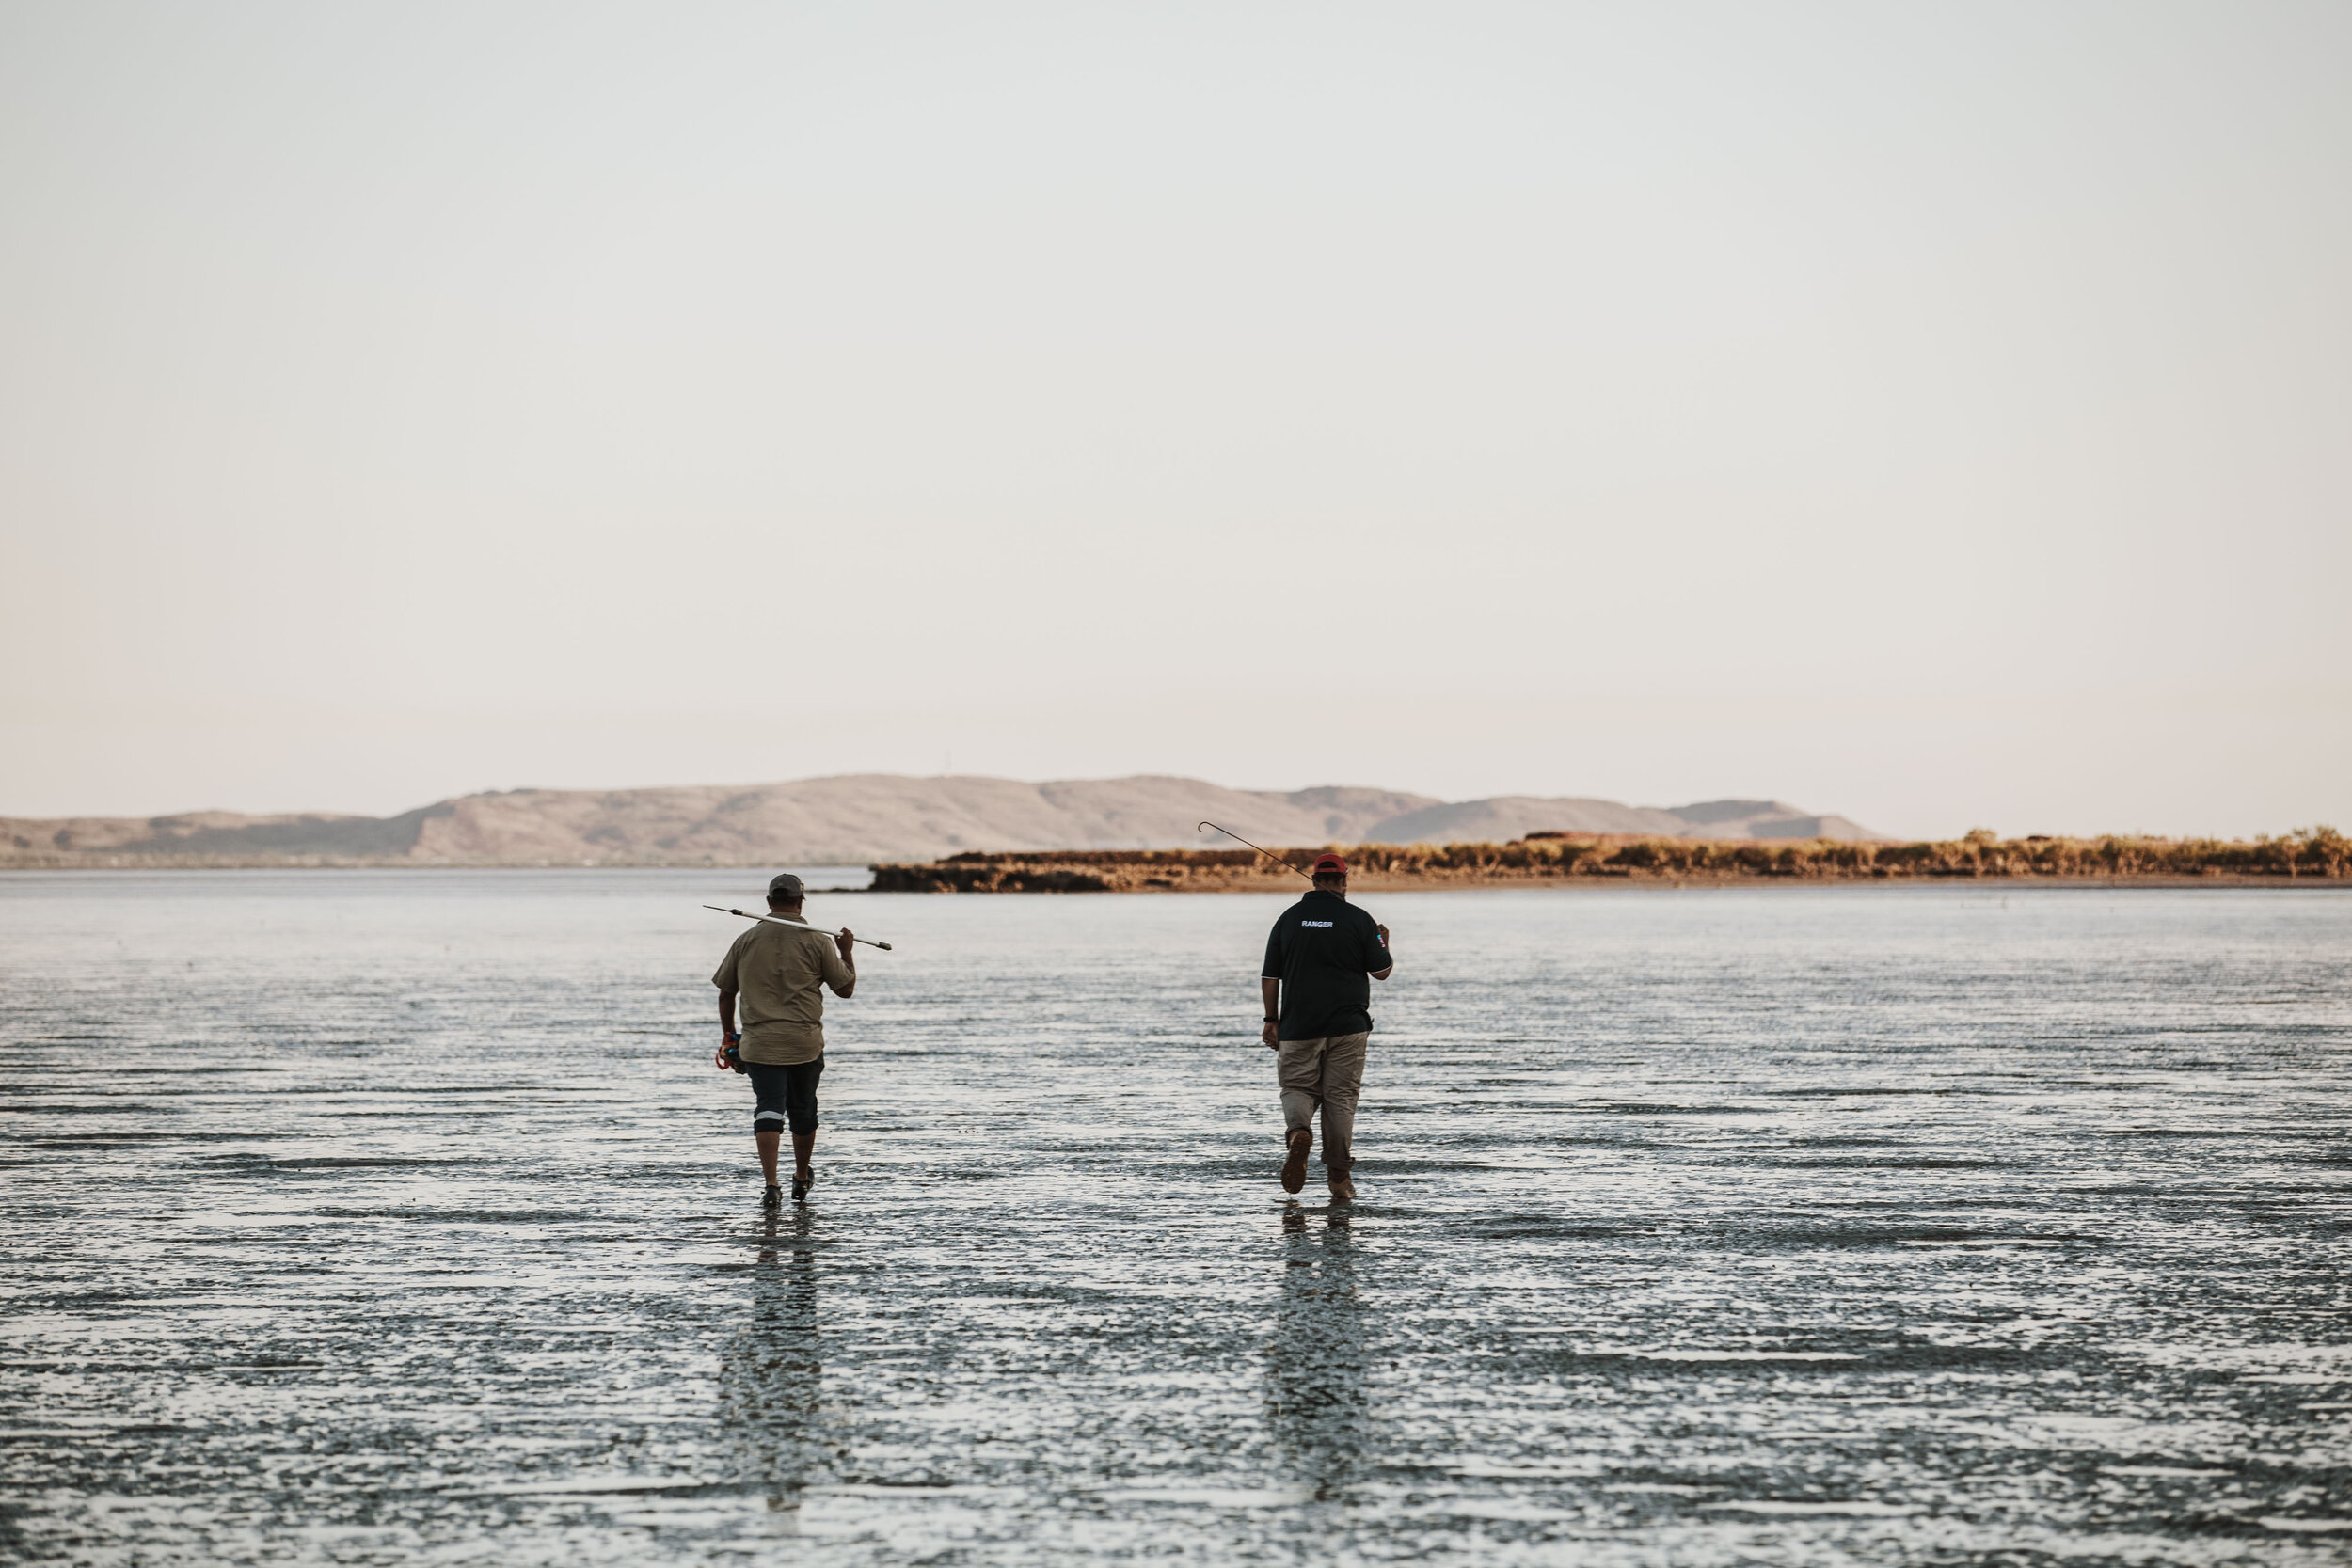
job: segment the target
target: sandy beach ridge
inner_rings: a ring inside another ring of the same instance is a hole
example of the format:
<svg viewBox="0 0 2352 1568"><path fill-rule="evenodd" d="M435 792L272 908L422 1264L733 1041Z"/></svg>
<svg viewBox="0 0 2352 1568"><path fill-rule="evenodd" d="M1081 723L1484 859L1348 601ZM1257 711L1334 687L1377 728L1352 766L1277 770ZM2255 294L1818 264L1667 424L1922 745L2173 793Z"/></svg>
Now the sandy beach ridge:
<svg viewBox="0 0 2352 1568"><path fill-rule="evenodd" d="M613 790L526 789L462 795L385 818L340 814L248 815L208 811L151 817L0 818L0 868L137 868L333 865L660 865L855 864L924 861L963 852L1190 848L1205 842L1197 826L1205 817L1260 843L1415 843L1499 841L1544 831L1768 840L1876 838L1861 825L1772 800L1723 800L1659 809L1588 798L1497 797L1453 803L1405 791L1332 785L1287 792L1232 789L1195 779L1151 775L1114 779L1033 782L985 777L860 774L743 785L688 785Z"/></svg>

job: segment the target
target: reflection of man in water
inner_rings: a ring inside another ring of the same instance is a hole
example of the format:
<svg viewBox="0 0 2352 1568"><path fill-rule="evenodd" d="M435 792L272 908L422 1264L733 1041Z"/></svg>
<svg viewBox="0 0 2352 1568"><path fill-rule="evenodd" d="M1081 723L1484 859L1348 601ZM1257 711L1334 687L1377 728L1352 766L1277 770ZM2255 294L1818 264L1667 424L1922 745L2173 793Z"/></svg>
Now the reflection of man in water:
<svg viewBox="0 0 2352 1568"><path fill-rule="evenodd" d="M1274 1348L1269 1366L1269 1423L1290 1474L1311 1487L1317 1500L1335 1499L1355 1478L1366 1449L1365 1322L1359 1295L1346 1210L1334 1210L1323 1229L1310 1234L1305 1214L1294 1209L1284 1215L1284 1268Z"/></svg>
<svg viewBox="0 0 2352 1568"><path fill-rule="evenodd" d="M1284 1191L1295 1194L1303 1187L1316 1111L1320 1108L1327 1184L1333 1199L1352 1200L1352 1130L1372 1026L1369 978L1386 980L1392 969L1387 927L1346 901L1348 865L1338 854L1325 853L1312 863L1313 891L1279 916L1270 933L1262 969L1263 1043L1277 1051L1278 1078L1286 1126L1287 1154L1279 1177Z"/></svg>
<svg viewBox="0 0 2352 1568"><path fill-rule="evenodd" d="M796 1211L788 1237L779 1238L780 1214L767 1216L768 1234L754 1272L750 1305L729 1348L722 1376L720 1420L739 1452L738 1480L765 1493L771 1512L788 1513L796 1530L802 1492L824 1462L820 1425L821 1365L818 1328L816 1266L809 1211Z"/></svg>

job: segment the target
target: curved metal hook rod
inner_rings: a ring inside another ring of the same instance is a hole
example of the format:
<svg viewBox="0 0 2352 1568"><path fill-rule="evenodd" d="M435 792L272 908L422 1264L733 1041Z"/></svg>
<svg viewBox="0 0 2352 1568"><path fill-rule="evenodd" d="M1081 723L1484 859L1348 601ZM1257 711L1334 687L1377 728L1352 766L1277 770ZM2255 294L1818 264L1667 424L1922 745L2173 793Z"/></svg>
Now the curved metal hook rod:
<svg viewBox="0 0 2352 1568"><path fill-rule="evenodd" d="M1216 824L1204 820L1198 824L1197 831L1214 830L1243 844L1267 858L1307 879L1311 884L1313 880L1312 875L1267 850Z"/></svg>

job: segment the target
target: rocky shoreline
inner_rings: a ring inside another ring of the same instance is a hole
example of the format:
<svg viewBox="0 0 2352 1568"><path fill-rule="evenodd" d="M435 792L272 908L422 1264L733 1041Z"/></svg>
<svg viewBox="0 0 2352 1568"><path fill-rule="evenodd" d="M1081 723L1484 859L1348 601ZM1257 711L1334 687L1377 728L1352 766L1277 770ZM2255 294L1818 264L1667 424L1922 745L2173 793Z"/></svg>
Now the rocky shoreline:
<svg viewBox="0 0 2352 1568"><path fill-rule="evenodd" d="M1327 847L1345 853L1355 869L1353 886L1368 890L1527 885L1789 884L1981 880L2200 886L2288 886L2352 882L2352 840L2328 827L2250 841L2159 839L2124 836L1892 842L1709 840L1604 834L1536 834L1519 841L1407 847L1332 844L1287 847L1279 852L1302 866ZM956 853L935 861L871 863L872 891L918 893L1262 892L1300 885L1297 878L1248 850L1069 849ZM54 852L0 856L0 870L503 869L668 867L766 867L783 861L721 853L687 860L617 853L600 857L478 856L425 862L399 854ZM825 863L856 864L855 857L838 856Z"/></svg>
<svg viewBox="0 0 2352 1568"><path fill-rule="evenodd" d="M1301 866L1326 847L1341 849L1354 866L1353 886L1369 890L1539 884L1787 883L1968 880L2192 885L2282 885L2352 881L2352 838L2324 828L2251 841L2037 837L2006 841L1983 832L1961 840L1875 844L1819 840L1780 844L1601 835L1540 835L1502 844L1291 847L1279 852ZM1072 851L957 854L924 863L875 864L874 892L1028 893L1261 892L1302 885L1296 877L1248 850L1075 850Z"/></svg>

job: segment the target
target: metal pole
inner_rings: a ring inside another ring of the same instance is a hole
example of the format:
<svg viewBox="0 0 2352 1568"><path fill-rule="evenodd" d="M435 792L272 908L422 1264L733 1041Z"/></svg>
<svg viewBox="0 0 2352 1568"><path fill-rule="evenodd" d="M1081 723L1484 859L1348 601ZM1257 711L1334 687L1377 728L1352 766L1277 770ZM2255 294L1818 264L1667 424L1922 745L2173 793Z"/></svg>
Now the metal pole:
<svg viewBox="0 0 2352 1568"><path fill-rule="evenodd" d="M1213 829L1246 845L1269 859L1273 860L1313 882L1313 876L1235 833L1205 819L1198 824L1197 832Z"/></svg>
<svg viewBox="0 0 2352 1568"><path fill-rule="evenodd" d="M738 909L716 906L702 906L707 909L761 922L771 923L837 938L840 932L813 927L802 922L787 920L769 914L750 913ZM885 951L893 951L891 943L867 939L851 937L853 942L873 946Z"/></svg>

